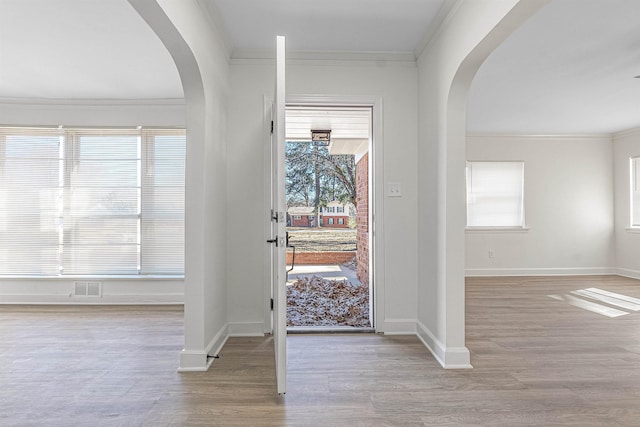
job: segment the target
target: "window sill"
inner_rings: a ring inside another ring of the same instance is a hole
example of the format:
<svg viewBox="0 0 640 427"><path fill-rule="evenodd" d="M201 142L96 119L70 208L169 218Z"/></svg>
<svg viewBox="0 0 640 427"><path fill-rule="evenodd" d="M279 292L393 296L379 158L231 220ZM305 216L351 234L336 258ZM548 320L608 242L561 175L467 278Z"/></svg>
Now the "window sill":
<svg viewBox="0 0 640 427"><path fill-rule="evenodd" d="M628 233L640 233L640 227L629 227L625 229Z"/></svg>
<svg viewBox="0 0 640 427"><path fill-rule="evenodd" d="M526 233L531 229L528 227L500 227L478 226L474 226L470 227L466 227L464 232L469 232L476 233L474 232L489 233Z"/></svg>
<svg viewBox="0 0 640 427"><path fill-rule="evenodd" d="M185 276L160 275L75 275L57 276L35 275L0 275L0 280L10 279L13 280L88 280L123 280L146 281L165 281L174 280L183 281Z"/></svg>

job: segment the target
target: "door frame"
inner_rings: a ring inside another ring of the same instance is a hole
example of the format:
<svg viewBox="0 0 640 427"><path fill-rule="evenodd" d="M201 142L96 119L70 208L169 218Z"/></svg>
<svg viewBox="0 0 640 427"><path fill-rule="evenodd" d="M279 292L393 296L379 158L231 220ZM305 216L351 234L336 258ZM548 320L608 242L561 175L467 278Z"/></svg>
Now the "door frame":
<svg viewBox="0 0 640 427"><path fill-rule="evenodd" d="M370 293L374 300L373 314L375 332L385 332L385 297L384 232L383 221L377 219L384 218L383 205L384 192L383 143L383 98L378 96L346 95L294 95L286 96L286 106L343 107L372 107L372 138L369 155L369 279L371 284ZM270 97L264 95L264 119L263 130L265 199L264 208L264 222L265 238L269 238L271 231L269 217L270 209L270 149L271 127L271 110L273 103ZM270 251L265 251L263 293L264 291L264 332L268 333L272 330L271 303L271 264Z"/></svg>

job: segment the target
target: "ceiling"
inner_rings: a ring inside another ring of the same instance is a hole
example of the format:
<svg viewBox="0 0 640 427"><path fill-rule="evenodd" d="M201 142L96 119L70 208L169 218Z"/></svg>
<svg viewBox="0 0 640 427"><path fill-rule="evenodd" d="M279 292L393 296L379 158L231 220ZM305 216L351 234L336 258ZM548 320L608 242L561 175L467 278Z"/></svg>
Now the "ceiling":
<svg viewBox="0 0 640 427"><path fill-rule="evenodd" d="M640 79L633 76L640 75L640 0L553 0L519 28L490 55L478 72L472 84L468 106L467 125L468 131L537 134L559 133L610 133L640 126Z"/></svg>
<svg viewBox="0 0 640 427"><path fill-rule="evenodd" d="M526 22L484 62L472 84L467 119L469 132L494 133L608 133L640 126L640 79L632 78L640 73L640 0L555 0ZM178 74L170 56L157 38L126 0L0 0L0 98L107 99L140 99L181 98L183 94ZM288 50L303 51L410 53L419 51L441 17L439 9L451 7L449 0L199 0L220 14L235 56L258 50L271 50L275 34L287 36Z"/></svg>
<svg viewBox="0 0 640 427"><path fill-rule="evenodd" d="M358 139L368 141L371 135L371 109L364 107L351 107L329 108L330 107L317 108L300 106L298 107L288 107L286 113L286 128L285 133L288 140L306 141L311 139L311 130L331 130L331 139Z"/></svg>
<svg viewBox="0 0 640 427"><path fill-rule="evenodd" d="M178 73L170 55L154 33L126 0L0 0L0 98L107 99L183 98L183 92Z"/></svg>
<svg viewBox="0 0 640 427"><path fill-rule="evenodd" d="M287 37L287 49L298 51L392 52L412 53L422 41L427 31L434 22L445 0L241 0L206 0L210 5L214 5L222 17L234 48L238 50L273 49L275 36L281 35Z"/></svg>

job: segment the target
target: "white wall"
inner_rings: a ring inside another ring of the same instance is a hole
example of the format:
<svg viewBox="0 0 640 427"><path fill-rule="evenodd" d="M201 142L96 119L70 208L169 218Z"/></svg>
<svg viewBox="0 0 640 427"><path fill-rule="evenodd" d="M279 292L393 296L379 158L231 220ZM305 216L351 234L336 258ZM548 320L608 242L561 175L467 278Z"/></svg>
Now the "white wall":
<svg viewBox="0 0 640 427"><path fill-rule="evenodd" d="M614 264L613 223L613 174L612 145L610 136L468 136L466 148L467 160L524 160L524 177L525 220L528 230L524 232L466 231L466 273L470 276L568 274L603 274L612 273ZM488 258L489 249L494 252L494 258Z"/></svg>
<svg viewBox="0 0 640 427"><path fill-rule="evenodd" d="M544 5L546 1L520 1L462 0L457 3L418 59L419 111L419 194L418 239L419 256L418 313L418 334L444 367L469 367L469 353L465 346L464 292L465 162L465 114L468 91L472 78L484 59L520 24Z"/></svg>
<svg viewBox="0 0 640 427"><path fill-rule="evenodd" d="M149 100L50 100L38 99L34 100L0 99L0 125L27 126L54 126L63 125L69 127L92 126L96 127L105 126L152 126L163 127L185 126L185 104L183 99Z"/></svg>
<svg viewBox="0 0 640 427"><path fill-rule="evenodd" d="M416 305L416 236L415 231L417 203L416 179L417 175L416 152L417 127L416 116L417 102L416 69L414 61L322 61L290 59L287 64L287 96L312 95L318 97L336 95L344 99L359 97L382 98L381 162L377 167L385 182L401 182L403 196L399 198L378 198L378 239L384 239L384 251L376 258L377 286L385 293L375 296L383 302L383 312L378 314L378 331L415 333ZM228 184L228 249L229 307L233 307L229 313L230 328L240 333L262 333L265 321L264 312L268 289L265 283L269 277L264 255L267 248L265 241L265 208L268 204L268 194L265 190L267 175L265 164L264 96L273 97L275 64L270 61L235 61L231 67L231 82L232 94L229 105Z"/></svg>
<svg viewBox="0 0 640 427"><path fill-rule="evenodd" d="M636 230L632 231L628 230L630 223L630 182L629 157L640 156L640 129L635 129L624 132L614 135L613 142L613 161L615 189L615 246L617 274L640 279L640 233Z"/></svg>
<svg viewBox="0 0 640 427"><path fill-rule="evenodd" d="M227 337L226 212L224 205L227 199L226 184L226 134L229 81L228 52L221 31L197 0L185 0L178 2L170 0L130 0L131 4L149 24L169 51L177 66L183 86L187 109L186 119L187 139L185 190L186 194L185 219L185 347L180 356L180 370L205 370L210 363L207 354L217 354Z"/></svg>

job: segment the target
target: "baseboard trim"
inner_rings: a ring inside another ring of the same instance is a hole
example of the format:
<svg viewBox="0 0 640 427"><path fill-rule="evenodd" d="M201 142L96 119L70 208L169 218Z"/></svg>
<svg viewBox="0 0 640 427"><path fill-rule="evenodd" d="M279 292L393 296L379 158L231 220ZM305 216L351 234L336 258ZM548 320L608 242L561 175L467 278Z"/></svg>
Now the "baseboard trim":
<svg viewBox="0 0 640 427"><path fill-rule="evenodd" d="M229 327L226 323L203 350L189 350L183 349L180 355L180 360L178 370L178 372L200 372L207 371L215 359L213 356L218 355L230 335L228 334Z"/></svg>
<svg viewBox="0 0 640 427"><path fill-rule="evenodd" d="M617 275L629 278L638 279L640 280L640 271L623 268L619 268L615 270Z"/></svg>
<svg viewBox="0 0 640 427"><path fill-rule="evenodd" d="M230 322L228 325L228 335L231 337L260 337L264 336L264 326L262 322Z"/></svg>
<svg viewBox="0 0 640 427"><path fill-rule="evenodd" d="M383 323L383 328L376 327L376 332L381 332L388 335L416 335L416 319L386 319Z"/></svg>
<svg viewBox="0 0 640 427"><path fill-rule="evenodd" d="M422 342L433 355L436 360L440 363L443 368L448 369L471 369L470 356L469 350L465 347L447 347L443 345L441 341L437 339L425 325L418 321L417 324L417 335Z"/></svg>
<svg viewBox="0 0 640 427"><path fill-rule="evenodd" d="M493 269L465 269L465 277L481 277L504 276L562 276L585 275L606 275L617 274L616 269L607 267L593 267L589 268L515 268Z"/></svg>
<svg viewBox="0 0 640 427"><path fill-rule="evenodd" d="M55 294L0 294L0 305L5 304L14 304L19 305L23 304L34 305L184 305L184 294L148 294L142 295L136 294L108 295L104 295L100 297L84 297Z"/></svg>

